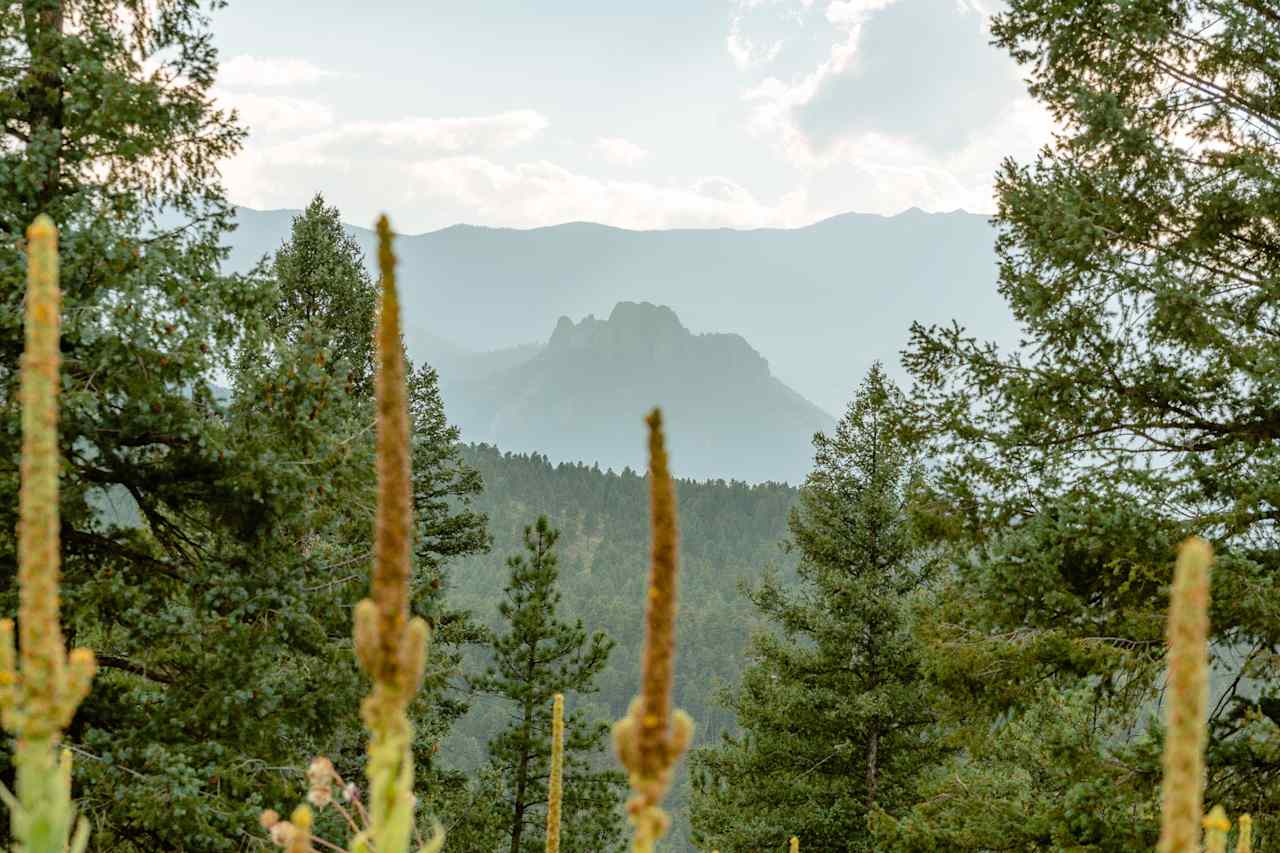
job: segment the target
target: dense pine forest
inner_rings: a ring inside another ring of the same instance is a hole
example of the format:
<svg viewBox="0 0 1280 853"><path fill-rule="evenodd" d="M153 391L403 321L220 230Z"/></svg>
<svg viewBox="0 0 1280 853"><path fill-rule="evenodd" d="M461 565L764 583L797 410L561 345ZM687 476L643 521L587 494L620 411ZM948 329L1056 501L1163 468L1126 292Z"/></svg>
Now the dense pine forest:
<svg viewBox="0 0 1280 853"><path fill-rule="evenodd" d="M391 220L378 219L376 256L368 259L324 194L313 195L280 246L247 272L226 269L234 217L218 170L244 144L247 128L211 95L220 63L209 28L222 4L182 0L15 0L0 7L0 523L0 612L0 673L2 840L19 853L350 849L351 853L467 851L1128 851L1275 850L1280 842L1280 490L1276 487L1280 440L1280 14L1265 0L1011 0L989 18L992 41L1017 62L1057 131L1032 162L1004 161L995 181L998 291L1021 334L1019 347L997 348L952 323L902 329L901 372L874 359L848 367L848 399L833 427L811 436L812 466L797 484L685 480L667 441L660 400L636 400L633 426L648 469L616 472L470 442L450 420L436 366L407 359Z"/></svg>
<svg viewBox="0 0 1280 853"><path fill-rule="evenodd" d="M644 616L633 603L643 598L649 552L647 478L632 471L614 472L580 464L553 465L542 456L506 454L486 445L463 447L460 457L480 474L486 488L471 504L487 516L493 539L491 554L460 559L451 570L450 599L493 627L499 619L493 592L504 580L501 558L523 550L521 531L543 513L560 533L558 546L563 613L611 636L619 650L640 648ZM796 490L784 484L677 480L676 491L680 513L681 607L677 629L682 650L676 661L675 702L698 721L697 742L712 743L734 728L734 715L717 700L720 692L736 683L752 631L765 626L742 591L767 567L793 578L796 556L784 549L787 516L796 499ZM626 712L640 670L637 656L615 652L594 683L598 692L575 699L579 707L598 720L614 720ZM445 748L465 769L482 766L487 735L501 726L509 709L479 697L471 714L459 721ZM682 773L670 799L676 820L673 836L685 841L689 833L687 780ZM477 647L471 659L479 666L485 659L484 647Z"/></svg>

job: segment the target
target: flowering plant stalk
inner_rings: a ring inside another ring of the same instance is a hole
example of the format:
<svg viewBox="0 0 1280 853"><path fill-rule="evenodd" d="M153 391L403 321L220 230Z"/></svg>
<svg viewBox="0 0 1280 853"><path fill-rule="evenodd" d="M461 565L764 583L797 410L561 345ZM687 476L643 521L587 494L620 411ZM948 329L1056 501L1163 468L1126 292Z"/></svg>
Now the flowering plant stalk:
<svg viewBox="0 0 1280 853"><path fill-rule="evenodd" d="M554 695L553 706L551 757L549 774L547 824L545 849L546 853L558 853L560 845L560 832L563 779L563 756L564 726L563 717L564 697L558 693Z"/></svg>
<svg viewBox="0 0 1280 853"><path fill-rule="evenodd" d="M62 734L89 689L97 665L93 651L80 648L67 655L59 620L60 544L58 418L60 347L60 301L56 226L48 216L41 214L27 230L28 276L25 313L25 349L21 367L22 445L18 535L19 581L18 649L13 619L0 620L0 714L5 729L15 736L16 794L0 787L0 796L9 808L15 849L24 853L79 853L87 845L88 823L81 817L77 822L71 798L71 752L58 747Z"/></svg>
<svg viewBox="0 0 1280 853"><path fill-rule="evenodd" d="M660 804L671 784L674 764L692 740L693 722L684 711L670 709L674 666L677 558L677 534L674 484L669 473L660 410L654 409L645 421L649 427L650 483L652 540L651 563L646 606L646 627L643 651L641 693L632 701L627 716L616 723L613 730L616 751L629 774L633 794L626 805L634 831L634 853L652 853L657 840L667 831L670 821Z"/></svg>

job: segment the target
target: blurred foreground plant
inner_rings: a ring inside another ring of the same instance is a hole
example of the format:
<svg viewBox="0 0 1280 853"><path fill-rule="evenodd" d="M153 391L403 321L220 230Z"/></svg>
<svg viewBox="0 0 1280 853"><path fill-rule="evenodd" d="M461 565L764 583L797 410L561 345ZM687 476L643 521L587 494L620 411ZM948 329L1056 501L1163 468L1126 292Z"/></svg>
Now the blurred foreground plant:
<svg viewBox="0 0 1280 853"><path fill-rule="evenodd" d="M71 794L71 751L57 748L63 732L88 691L97 665L93 652L84 648L66 654L59 618L60 544L58 418L60 312L57 231L50 217L41 214L28 229L28 282L26 300L26 340L21 372L22 428L23 436L18 536L19 570L18 649L15 653L13 619L0 620L0 710L5 730L16 736L16 795L0 787L0 795L9 809L16 850L22 853L79 853L87 844L88 824L83 818L75 822Z"/></svg>
<svg viewBox="0 0 1280 853"><path fill-rule="evenodd" d="M654 409L647 419L649 438L652 542L651 565L646 604L646 626L643 652L641 694L632 701L627 716L614 725L614 739L619 758L629 773L633 794L626 807L635 830L633 850L637 853L651 853L671 822L660 804L671 784L673 765L692 740L693 722L683 710L671 711L671 695L674 669L677 553L677 532L674 484L669 473L660 410Z"/></svg>
<svg viewBox="0 0 1280 853"><path fill-rule="evenodd" d="M1168 614L1167 638L1169 704L1163 762L1161 833L1157 853L1199 853L1202 827L1206 853L1225 853L1230 822L1221 806L1216 806L1208 817L1203 817L1203 798L1205 779L1204 756L1206 740L1206 718L1209 684L1209 631L1210 573L1213 557L1211 545L1195 536L1180 545ZM1251 852L1251 818L1247 814L1241 817L1237 853Z"/></svg>

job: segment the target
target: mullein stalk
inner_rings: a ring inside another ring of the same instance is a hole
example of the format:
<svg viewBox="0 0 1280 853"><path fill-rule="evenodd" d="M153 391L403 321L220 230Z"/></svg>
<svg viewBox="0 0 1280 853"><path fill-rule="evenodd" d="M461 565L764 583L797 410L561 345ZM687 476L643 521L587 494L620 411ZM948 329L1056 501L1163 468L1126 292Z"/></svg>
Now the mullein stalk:
<svg viewBox="0 0 1280 853"><path fill-rule="evenodd" d="M1193 853L1198 850L1203 810L1204 758L1208 688L1209 573L1212 560L1212 548L1203 539L1192 537L1180 545L1170 603L1167 632L1168 652L1168 703L1162 789L1162 821L1158 853Z"/></svg>
<svg viewBox="0 0 1280 853"><path fill-rule="evenodd" d="M553 707L551 757L548 790L548 805L545 849L546 853L558 853L560 846L560 835L563 775L563 746L564 734L563 711L563 695L558 693L554 695Z"/></svg>
<svg viewBox="0 0 1280 853"><path fill-rule="evenodd" d="M378 328L376 398L377 424L377 510L371 596L359 602L354 613L354 645L360 664L373 681L372 693L362 701L361 716L370 734L366 771L369 787L369 824L353 841L352 853L406 853L414 828L413 769L411 751L412 730L407 714L408 705L420 686L426 663L429 629L423 618L409 618L410 551L413 537L410 468L410 433L391 229L385 215L377 223L381 293ZM422 850L439 850L444 842L439 830Z"/></svg>
<svg viewBox="0 0 1280 853"><path fill-rule="evenodd" d="M633 793L627 804L628 816L635 829L633 845L634 853L650 853L669 826L669 818L660 805L671 783L673 765L692 739L693 721L682 710L672 713L671 702L675 645L674 631L676 608L677 534L674 484L669 473L660 410L655 408L648 417L652 539L651 566L647 594L641 692L631 703L627 716L614 725L615 749L628 772Z"/></svg>
<svg viewBox="0 0 1280 853"><path fill-rule="evenodd" d="M1203 822L1205 846L1205 853L1226 853L1227 835L1231 828L1231 824L1226 815L1224 808L1220 804L1214 806L1209 815L1205 817Z"/></svg>
<svg viewBox="0 0 1280 853"><path fill-rule="evenodd" d="M1252 820L1250 816L1246 814L1241 816L1238 821L1238 836L1236 849L1236 853L1252 853Z"/></svg>
<svg viewBox="0 0 1280 853"><path fill-rule="evenodd" d="M91 650L75 649L67 656L59 620L60 545L58 422L60 302L56 227L48 216L40 215L28 229L28 280L25 311L25 349L21 367L22 445L18 537L19 580L18 647L15 651L13 620L0 620L0 713L5 729L15 736L16 795L0 788L0 794L11 811L12 834L20 853L61 853L84 850L89 826L83 818L76 822L71 797L71 753L59 747L61 735L89 690L97 664Z"/></svg>

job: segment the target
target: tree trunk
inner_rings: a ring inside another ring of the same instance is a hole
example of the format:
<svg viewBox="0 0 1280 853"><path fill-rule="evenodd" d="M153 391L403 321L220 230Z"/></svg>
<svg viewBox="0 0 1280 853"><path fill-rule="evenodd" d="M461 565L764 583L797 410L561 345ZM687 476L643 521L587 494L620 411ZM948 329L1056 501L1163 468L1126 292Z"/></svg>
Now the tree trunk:
<svg viewBox="0 0 1280 853"><path fill-rule="evenodd" d="M530 750L527 744L521 755L517 773L514 814L511 841L511 853L519 853L521 839L523 830L525 806L524 797L527 786L528 776L528 767L530 756ZM526 727L529 723L528 716L526 718Z"/></svg>
<svg viewBox="0 0 1280 853"><path fill-rule="evenodd" d="M873 725L871 730L868 744L866 781L867 789L867 807L869 812L874 806L877 792L878 772L877 764L879 732L877 726Z"/></svg>
<svg viewBox="0 0 1280 853"><path fill-rule="evenodd" d="M524 817L526 806L524 799L528 784L528 772L532 749L533 700L529 698L524 703L522 723L525 739L517 770L514 812L510 853L519 853L524 824ZM526 672L526 684L532 685L536 664L536 641L530 646Z"/></svg>

